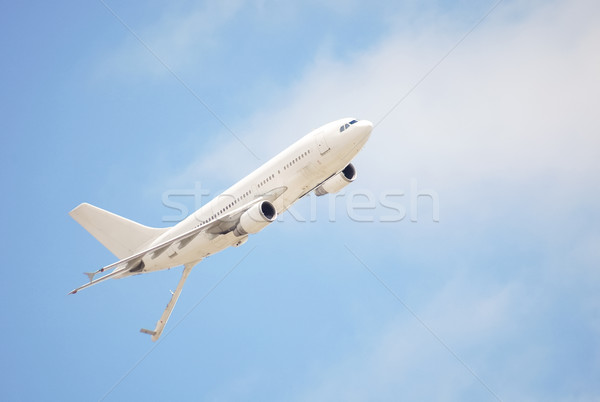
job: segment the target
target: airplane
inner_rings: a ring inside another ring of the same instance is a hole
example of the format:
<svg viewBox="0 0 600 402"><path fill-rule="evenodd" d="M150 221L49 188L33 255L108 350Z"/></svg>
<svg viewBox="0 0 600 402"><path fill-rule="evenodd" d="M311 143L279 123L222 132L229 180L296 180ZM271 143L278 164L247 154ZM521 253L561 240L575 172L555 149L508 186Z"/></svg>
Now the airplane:
<svg viewBox="0 0 600 402"><path fill-rule="evenodd" d="M183 265L184 269L180 280L165 310L153 330L141 328L140 332L151 335L152 342L159 339L178 299L184 284L192 268L203 259L231 246L238 247L247 241L249 235L258 233L301 198L312 191L318 196L337 192L356 179L356 170L350 162L364 146L371 134L373 125L370 121L344 118L326 124L312 131L174 226L165 228L151 228L86 203L82 203L69 212L70 216L120 260L88 274L89 282L73 290L68 294L75 294L81 290L109 279L123 278L134 275L168 269ZM95 279L98 273L111 272Z"/></svg>

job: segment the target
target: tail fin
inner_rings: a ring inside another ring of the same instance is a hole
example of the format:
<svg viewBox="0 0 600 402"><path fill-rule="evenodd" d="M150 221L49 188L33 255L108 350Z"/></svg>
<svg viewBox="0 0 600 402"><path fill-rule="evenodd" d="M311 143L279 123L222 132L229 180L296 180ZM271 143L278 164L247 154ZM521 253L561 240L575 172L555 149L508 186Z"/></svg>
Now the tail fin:
<svg viewBox="0 0 600 402"><path fill-rule="evenodd" d="M145 226L102 209L86 203L82 203L71 211L69 214L75 220L118 258L123 259L133 254L168 230L170 228L153 228Z"/></svg>

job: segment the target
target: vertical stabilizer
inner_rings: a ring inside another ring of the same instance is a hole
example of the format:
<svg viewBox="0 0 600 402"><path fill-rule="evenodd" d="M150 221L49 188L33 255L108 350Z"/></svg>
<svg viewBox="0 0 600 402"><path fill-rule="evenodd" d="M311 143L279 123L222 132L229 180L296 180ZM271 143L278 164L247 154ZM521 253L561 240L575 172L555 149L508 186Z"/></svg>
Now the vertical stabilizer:
<svg viewBox="0 0 600 402"><path fill-rule="evenodd" d="M153 228L145 226L107 211L86 203L82 203L71 211L69 214L75 220L119 259L125 258L139 251L169 229L170 228Z"/></svg>

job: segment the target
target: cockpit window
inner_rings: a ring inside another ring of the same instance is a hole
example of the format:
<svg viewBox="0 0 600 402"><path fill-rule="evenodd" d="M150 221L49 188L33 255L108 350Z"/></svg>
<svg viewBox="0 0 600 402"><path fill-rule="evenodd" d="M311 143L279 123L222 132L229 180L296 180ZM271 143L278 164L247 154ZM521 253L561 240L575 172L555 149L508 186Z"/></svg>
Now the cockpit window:
<svg viewBox="0 0 600 402"><path fill-rule="evenodd" d="M341 126L340 127L339 131L342 132L346 129L348 129L350 125L352 125L358 122L358 120L353 120Z"/></svg>

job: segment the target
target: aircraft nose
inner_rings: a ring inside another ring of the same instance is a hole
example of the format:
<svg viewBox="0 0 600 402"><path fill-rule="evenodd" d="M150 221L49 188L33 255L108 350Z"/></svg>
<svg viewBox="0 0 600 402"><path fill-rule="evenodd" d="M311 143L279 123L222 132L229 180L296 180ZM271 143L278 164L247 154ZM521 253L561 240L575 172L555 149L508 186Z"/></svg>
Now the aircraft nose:
<svg viewBox="0 0 600 402"><path fill-rule="evenodd" d="M373 124L371 121L365 120L360 120L357 124L361 129L361 131L367 139L370 135L373 129Z"/></svg>
<svg viewBox="0 0 600 402"><path fill-rule="evenodd" d="M359 123L366 128L367 128L369 133L372 131L373 127L373 123L371 121L365 120L361 120Z"/></svg>

